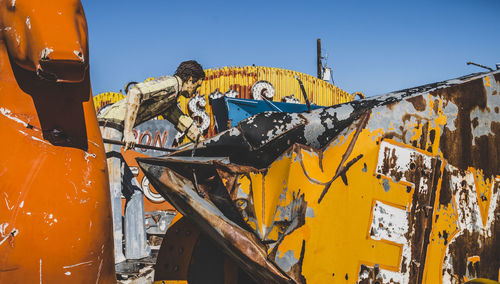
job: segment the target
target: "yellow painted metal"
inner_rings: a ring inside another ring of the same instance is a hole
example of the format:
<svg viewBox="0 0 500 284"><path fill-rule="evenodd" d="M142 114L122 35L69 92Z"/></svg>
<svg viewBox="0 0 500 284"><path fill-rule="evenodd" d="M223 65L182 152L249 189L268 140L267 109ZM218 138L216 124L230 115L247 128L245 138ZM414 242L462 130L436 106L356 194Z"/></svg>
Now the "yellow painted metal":
<svg viewBox="0 0 500 284"><path fill-rule="evenodd" d="M97 113L100 109L101 109L106 106L117 102L126 97L125 96L125 95L121 93L111 92L106 92L97 95L93 97L94 103L95 108Z"/></svg>
<svg viewBox="0 0 500 284"><path fill-rule="evenodd" d="M305 223L284 238L277 248L270 248L268 253L277 250L276 259L291 253L296 260L303 259L301 275L305 277L307 283L332 283L343 282L354 283L358 280L361 264L372 268L376 265L388 273L401 273L402 256L405 248L403 244L382 239L378 240L370 237L370 229L372 224L375 203L379 202L410 213L416 185L401 180L397 182L390 177L382 176L376 172L381 141L405 149L416 154L443 161L439 170L442 174L446 163L439 149L442 128L446 123L442 102L438 100L433 101L429 95L429 117L433 116L432 112L437 112L437 117L430 122L429 129L437 133L434 138L427 137L417 125L410 122L404 126L412 135L409 143L405 144L389 139L383 139L386 130L365 128L360 133L349 157L363 156L349 168L347 176L348 185L340 178L334 179L335 172L341 164L351 142L355 136L355 130L346 136L339 135L326 149L317 150L297 145L277 159L264 171L257 171L239 177L237 185L253 202L255 219L244 219L256 231L260 238L267 240L275 240L284 229L280 224L283 222L279 208L285 208L302 196L310 213L306 214ZM458 227L458 207L454 199L447 205L440 204L439 198L442 175L438 177L434 204L433 223L426 255L423 279L423 283L443 283L442 271L447 244L456 234L467 229ZM489 207L493 189L500 180L500 175L493 179L485 178L483 172L470 167L467 172L472 178L476 192L482 224L486 226ZM411 146L413 141L426 141L426 151ZM322 203L317 202L327 183L332 183ZM471 256L467 261L474 262L480 261L478 256ZM451 232L447 240L440 235L443 231ZM371 117L383 117L383 114L375 113ZM410 263L413 259L406 259L402 262Z"/></svg>
<svg viewBox="0 0 500 284"><path fill-rule="evenodd" d="M284 207L306 191L304 198L314 218L306 217L305 224L287 236L279 246L277 258L291 251L295 259L300 259L302 243L305 240L305 252L302 273L309 283L330 283L332 279L343 280L347 274L354 282L362 264L374 267L376 263L383 269L395 271L401 261L402 245L382 240L374 240L369 237L373 206L376 200L405 210L409 208L413 191L407 192L405 184L395 184L389 193L382 188L383 179L378 179L374 174L377 158L378 148L372 134L365 130L358 139L357 145L364 145L354 149L351 155L353 158L359 154L364 154L363 158L352 166L349 172L360 173L356 176L349 177L349 186L345 185L341 179L336 179L331 186L331 192L319 205L317 201L326 183L331 180L348 146L346 142L352 139L353 134L345 138L343 143L328 148L320 159L318 153L309 149L299 148L273 163L267 172L250 175L250 182L243 183L254 187L243 190L253 195L259 229L272 228L268 235L273 240L284 228L272 225L274 220L280 217L276 212L277 205ZM362 171L365 163L368 171ZM334 217L329 212L335 212ZM286 197L280 200L280 196Z"/></svg>

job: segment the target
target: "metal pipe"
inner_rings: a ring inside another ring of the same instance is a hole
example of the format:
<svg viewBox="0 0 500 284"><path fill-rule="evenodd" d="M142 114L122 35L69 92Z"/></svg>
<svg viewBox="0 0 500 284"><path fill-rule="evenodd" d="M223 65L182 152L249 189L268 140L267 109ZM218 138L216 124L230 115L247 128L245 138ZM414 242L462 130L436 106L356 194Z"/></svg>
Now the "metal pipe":
<svg viewBox="0 0 500 284"><path fill-rule="evenodd" d="M154 150L168 152L174 152L180 150L178 149L165 148L153 146L141 144L135 144L134 146L138 148ZM120 145L125 146L125 142L121 141L103 138L103 142L109 144Z"/></svg>
<svg viewBox="0 0 500 284"><path fill-rule="evenodd" d="M317 78L322 79L322 67L321 58L322 60L321 51L321 39L317 39Z"/></svg>
<svg viewBox="0 0 500 284"><path fill-rule="evenodd" d="M488 70L493 71L494 71L493 69L484 65L479 64L472 62L467 62L467 65L474 65Z"/></svg>
<svg viewBox="0 0 500 284"><path fill-rule="evenodd" d="M308 110L308 112L311 112L311 107L310 102L307 96L305 89L301 80L296 76L295 77L299 83L304 99L305 99Z"/></svg>

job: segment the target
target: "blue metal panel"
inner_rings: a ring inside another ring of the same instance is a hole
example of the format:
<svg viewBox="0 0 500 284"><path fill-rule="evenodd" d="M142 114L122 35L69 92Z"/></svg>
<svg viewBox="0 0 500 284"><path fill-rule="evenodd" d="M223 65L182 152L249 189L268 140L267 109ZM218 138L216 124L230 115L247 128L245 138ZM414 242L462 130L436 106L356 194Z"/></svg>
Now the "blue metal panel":
<svg viewBox="0 0 500 284"><path fill-rule="evenodd" d="M228 129L228 126L233 127L237 125L239 121L250 117L256 114L267 111L285 112L289 113L302 112L307 111L307 107L305 104L301 104L278 102L274 102L263 100L242 99L238 98L222 97L222 98L211 100L214 118L217 126L218 132ZM324 108L321 106L311 105L312 109Z"/></svg>

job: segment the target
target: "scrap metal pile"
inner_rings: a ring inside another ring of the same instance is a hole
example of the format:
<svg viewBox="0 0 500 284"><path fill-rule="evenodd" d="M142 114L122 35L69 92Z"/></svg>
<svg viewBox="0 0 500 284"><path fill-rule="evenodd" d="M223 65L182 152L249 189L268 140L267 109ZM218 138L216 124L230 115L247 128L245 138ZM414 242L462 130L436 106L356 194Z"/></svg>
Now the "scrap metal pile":
<svg viewBox="0 0 500 284"><path fill-rule="evenodd" d="M325 283L337 279L365 282L420 283L459 282L474 278L498 279L500 247L498 239L500 211L499 187L500 121L500 71L488 74L476 74L443 82L301 113L266 112L258 114L208 140L163 158L140 158L138 162L155 188L200 230L224 250L225 254L258 283Z"/></svg>
<svg viewBox="0 0 500 284"><path fill-rule="evenodd" d="M212 70L206 76L218 82L200 87L204 93L189 105L207 127L204 142L184 146L165 157L158 153L116 152L127 163L148 199L145 229L149 235L164 235L155 268L156 283L327 283L336 282L363 283L463 283L476 278L500 280L500 70L472 75L370 98L352 101L353 96L320 79L290 70L253 66ZM0 0L0 128L4 139L0 139L0 275L0 283L111 283L116 281L115 251L107 159L96 115L90 84L86 20L79 0L56 1ZM159 121L151 121L135 129L140 143L145 139L152 145L167 147L177 138L172 126ZM217 113L216 98L224 106L241 104L239 115ZM319 106L290 105L291 112L283 112L285 106L272 100L313 101ZM309 93L300 99L296 78L302 79ZM210 93L214 104L203 111ZM122 243L122 230L117 230L117 243ZM117 213L121 211L120 204L113 204ZM218 84L225 88L208 90Z"/></svg>

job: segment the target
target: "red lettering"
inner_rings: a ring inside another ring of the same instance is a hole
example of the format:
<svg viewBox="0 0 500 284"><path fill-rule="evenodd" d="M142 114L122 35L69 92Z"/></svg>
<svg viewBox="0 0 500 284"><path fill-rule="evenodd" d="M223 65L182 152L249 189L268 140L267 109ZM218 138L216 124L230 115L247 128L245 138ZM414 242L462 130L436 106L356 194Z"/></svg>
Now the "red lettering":
<svg viewBox="0 0 500 284"><path fill-rule="evenodd" d="M140 135L139 139L139 143L145 145L150 145L152 141L153 138L151 134L147 129L145 132ZM145 143L143 143L144 137L148 137L147 142ZM145 149L140 149L144 152L147 150Z"/></svg>
<svg viewBox="0 0 500 284"><path fill-rule="evenodd" d="M163 133L163 137L161 137L161 134L159 130L158 129L155 133L155 135L153 141L153 146L164 147L167 141L168 133L168 132L166 129Z"/></svg>

